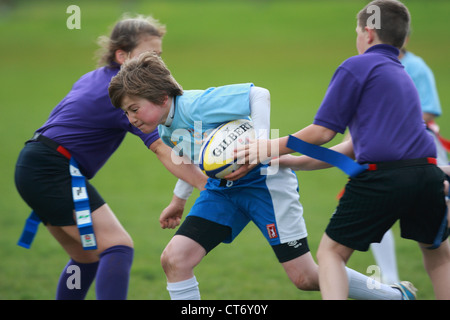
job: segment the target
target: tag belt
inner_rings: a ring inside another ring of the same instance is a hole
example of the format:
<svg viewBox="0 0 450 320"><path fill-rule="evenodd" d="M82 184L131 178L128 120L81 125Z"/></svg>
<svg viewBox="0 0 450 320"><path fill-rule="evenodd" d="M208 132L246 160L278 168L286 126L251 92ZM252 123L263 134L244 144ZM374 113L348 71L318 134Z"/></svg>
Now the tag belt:
<svg viewBox="0 0 450 320"><path fill-rule="evenodd" d="M68 150L53 140L39 133L35 133L34 136L26 143L36 141L40 142L54 150L55 150L70 160L69 170L71 177L72 196L74 204L77 226L80 234L81 242L84 250L92 250L97 249L97 245L93 227L89 201L86 185L85 178L81 173L77 162L71 155ZM33 210L27 219L21 236L18 242L18 245L28 249L30 248L38 229L41 220Z"/></svg>
<svg viewBox="0 0 450 320"><path fill-rule="evenodd" d="M71 159L71 155L69 151L67 149L60 145L55 141L45 136L40 133L35 133L33 137L29 140L26 142L33 142L38 141L54 150L58 151L60 153L68 159Z"/></svg>

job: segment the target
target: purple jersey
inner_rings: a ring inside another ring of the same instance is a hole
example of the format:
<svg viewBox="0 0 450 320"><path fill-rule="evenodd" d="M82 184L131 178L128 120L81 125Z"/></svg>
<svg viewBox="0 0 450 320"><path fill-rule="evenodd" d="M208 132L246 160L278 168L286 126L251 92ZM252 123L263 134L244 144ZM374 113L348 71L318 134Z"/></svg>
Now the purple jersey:
<svg viewBox="0 0 450 320"><path fill-rule="evenodd" d="M390 45L380 44L370 48L363 54L349 58L340 65L333 76L323 101L315 117L314 123L335 131L341 133L348 127L353 139L354 148L356 159L359 163L392 161L428 157L436 157L436 149L431 136L426 130L421 111L419 96L413 82L398 59L399 50Z"/></svg>
<svg viewBox="0 0 450 320"><path fill-rule="evenodd" d="M66 97L54 108L45 124L37 131L57 142L69 150L80 165L80 169L87 178L91 179L118 147L123 140L127 132L131 132L141 138L147 147L159 138L157 130L149 134L145 134L130 124L122 110L116 108L111 104L108 92L108 88L111 78L117 74L119 67L103 67L90 72L82 76L74 85Z"/></svg>

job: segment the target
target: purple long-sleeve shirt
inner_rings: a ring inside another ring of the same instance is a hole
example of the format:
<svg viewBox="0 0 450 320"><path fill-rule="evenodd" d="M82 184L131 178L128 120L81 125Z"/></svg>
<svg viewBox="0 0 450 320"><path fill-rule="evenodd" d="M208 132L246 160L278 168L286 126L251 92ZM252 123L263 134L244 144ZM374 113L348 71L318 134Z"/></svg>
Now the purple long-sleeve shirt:
<svg viewBox="0 0 450 320"><path fill-rule="evenodd" d="M67 95L52 111L48 119L42 127L36 131L57 142L68 150L77 161L83 174L90 180L105 163L122 142L127 132L131 132L141 138L147 147L159 138L157 130L149 134L145 134L130 124L129 120L124 114L122 110L114 108L109 99L108 88L111 78L116 75L119 70L119 65L111 67L101 67L82 76L73 86L71 90Z"/></svg>
<svg viewBox="0 0 450 320"><path fill-rule="evenodd" d="M426 130L421 111L419 96L413 82L398 59L399 50L391 45L380 44L370 48L363 54L349 58L340 65L333 76L323 101L314 119L314 124L320 125L337 132L343 133L348 126L352 136L356 159L359 163L392 161L428 157L436 157L436 150L432 137Z"/></svg>

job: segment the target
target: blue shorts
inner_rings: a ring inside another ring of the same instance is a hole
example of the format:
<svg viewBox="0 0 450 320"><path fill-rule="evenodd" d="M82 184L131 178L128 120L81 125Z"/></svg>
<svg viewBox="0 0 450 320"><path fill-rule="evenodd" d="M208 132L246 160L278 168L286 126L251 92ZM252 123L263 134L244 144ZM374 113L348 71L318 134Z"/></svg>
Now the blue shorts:
<svg viewBox="0 0 450 320"><path fill-rule="evenodd" d="M216 179L209 179L205 190L200 193L188 216L196 216L231 228L231 233L223 242L228 243L232 242L250 221L254 222L266 238L270 245L275 246L308 237L303 215L303 209L299 199L297 177L291 169L281 168L274 174L265 175L260 172L265 166L255 169L243 178L233 182L223 183Z"/></svg>

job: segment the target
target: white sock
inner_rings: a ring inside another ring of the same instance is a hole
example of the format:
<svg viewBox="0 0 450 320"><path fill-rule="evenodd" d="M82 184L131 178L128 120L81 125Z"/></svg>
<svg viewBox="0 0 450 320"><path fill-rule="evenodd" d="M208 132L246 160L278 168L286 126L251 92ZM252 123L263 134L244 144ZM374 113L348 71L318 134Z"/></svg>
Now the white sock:
<svg viewBox="0 0 450 320"><path fill-rule="evenodd" d="M198 286L198 282L196 280L195 276L191 278L183 281L171 283L167 282L167 289L169 292L171 300L200 300L200 294Z"/></svg>
<svg viewBox="0 0 450 320"><path fill-rule="evenodd" d="M391 284L400 282L398 272L396 260L394 235L393 235L392 230L388 230L382 239L381 243L375 243L371 244L371 247L376 263L380 268L382 281L387 284Z"/></svg>
<svg viewBox="0 0 450 320"><path fill-rule="evenodd" d="M346 268L349 286L349 298L360 300L402 300L402 296L401 291L397 289L390 286L377 281L351 269Z"/></svg>

